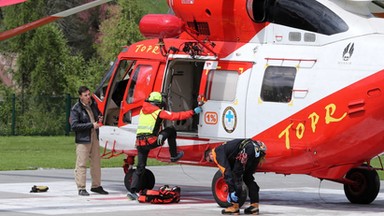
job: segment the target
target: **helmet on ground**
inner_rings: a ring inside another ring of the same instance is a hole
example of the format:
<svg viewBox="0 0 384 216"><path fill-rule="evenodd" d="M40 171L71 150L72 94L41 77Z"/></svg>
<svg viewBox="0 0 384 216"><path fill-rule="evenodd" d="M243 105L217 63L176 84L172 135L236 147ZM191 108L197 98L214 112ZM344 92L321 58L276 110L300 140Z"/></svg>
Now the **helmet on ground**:
<svg viewBox="0 0 384 216"><path fill-rule="evenodd" d="M160 92L151 92L148 98L148 101L151 102L159 104L163 103L162 102L162 96Z"/></svg>

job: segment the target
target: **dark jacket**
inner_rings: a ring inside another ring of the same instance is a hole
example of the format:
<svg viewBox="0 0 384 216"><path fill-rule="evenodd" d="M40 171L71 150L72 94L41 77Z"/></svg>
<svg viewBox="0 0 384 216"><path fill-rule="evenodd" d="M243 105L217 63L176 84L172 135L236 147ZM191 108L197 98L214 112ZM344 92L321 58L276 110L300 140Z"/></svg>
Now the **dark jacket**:
<svg viewBox="0 0 384 216"><path fill-rule="evenodd" d="M77 103L72 107L70 115L70 119L71 129L76 132L75 133L75 143L82 144L87 144L91 143L91 131L93 127L93 123L92 123L88 114L84 106L80 101L80 98ZM91 109L93 113L95 121L97 121L99 115L102 115L97 106L97 105L93 99L92 100ZM98 138L98 128L96 131Z"/></svg>
<svg viewBox="0 0 384 216"><path fill-rule="evenodd" d="M214 157L214 161L218 164L220 169L224 175L225 182L226 182L229 188L229 192L237 191L235 192L237 193L242 190L242 184L243 180L242 178L244 174L249 174L246 176L252 176L252 174L256 172L256 169L259 163L260 159L255 157L255 150L253 144L247 144L242 150L240 147L241 142L245 139L234 139L223 144L217 147L213 151ZM243 155L243 160L242 162L239 154L244 149Z"/></svg>

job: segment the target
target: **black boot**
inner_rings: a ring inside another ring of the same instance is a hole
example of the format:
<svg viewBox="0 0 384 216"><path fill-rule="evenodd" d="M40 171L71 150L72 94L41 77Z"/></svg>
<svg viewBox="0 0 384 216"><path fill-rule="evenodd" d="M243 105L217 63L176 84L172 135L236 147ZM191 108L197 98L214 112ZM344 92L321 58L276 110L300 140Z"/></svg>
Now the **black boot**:
<svg viewBox="0 0 384 216"><path fill-rule="evenodd" d="M247 208L244 210L244 214L248 214L259 215L259 207L258 203L251 203L251 205Z"/></svg>
<svg viewBox="0 0 384 216"><path fill-rule="evenodd" d="M174 157L172 157L170 158L171 162L175 162L179 160L179 159L183 157L184 153L185 152L181 151Z"/></svg>

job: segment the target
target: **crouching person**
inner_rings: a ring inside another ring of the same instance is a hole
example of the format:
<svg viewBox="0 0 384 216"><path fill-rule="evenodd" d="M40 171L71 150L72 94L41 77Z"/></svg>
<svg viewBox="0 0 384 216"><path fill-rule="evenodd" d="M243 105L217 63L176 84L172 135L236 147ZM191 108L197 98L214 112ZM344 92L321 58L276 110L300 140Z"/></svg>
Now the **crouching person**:
<svg viewBox="0 0 384 216"><path fill-rule="evenodd" d="M223 144L213 149L209 149L205 151L205 159L210 162L215 162L222 173L229 189L227 200L231 205L231 206L222 210L222 214L239 214L239 197L242 192L242 184L245 183L248 188L250 202L250 206L244 210L244 214L252 214L259 215L259 188L253 176L259 164L264 161L266 153L266 147L264 143L260 141L255 141L251 139L234 139Z"/></svg>

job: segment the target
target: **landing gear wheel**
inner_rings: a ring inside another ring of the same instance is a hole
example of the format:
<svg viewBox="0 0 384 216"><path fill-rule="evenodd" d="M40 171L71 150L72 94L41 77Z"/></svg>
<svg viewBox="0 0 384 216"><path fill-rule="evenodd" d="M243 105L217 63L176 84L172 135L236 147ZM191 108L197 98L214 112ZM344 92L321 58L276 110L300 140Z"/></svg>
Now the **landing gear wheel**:
<svg viewBox="0 0 384 216"><path fill-rule="evenodd" d="M353 168L346 174L346 178L355 182L357 184L349 185L344 183L344 191L346 196L351 203L362 204L369 204L374 201L378 194L380 189L380 180L376 170L372 169Z"/></svg>
<svg viewBox="0 0 384 216"><path fill-rule="evenodd" d="M139 190L148 189L153 189L153 188L155 184L155 178L153 173L149 169L145 169L145 171L142 177L142 181L141 188L139 188ZM135 169L130 169L125 175L124 180L124 184L127 190L130 191L131 189L131 185L133 173L135 172Z"/></svg>
<svg viewBox="0 0 384 216"><path fill-rule="evenodd" d="M229 207L231 204L227 202L228 189L228 185L227 185L221 172L218 170L215 174L212 180L212 184L211 187L213 196L215 200L220 207ZM245 203L247 196L247 188L243 183L243 189L242 193L239 198L239 207L240 207Z"/></svg>

